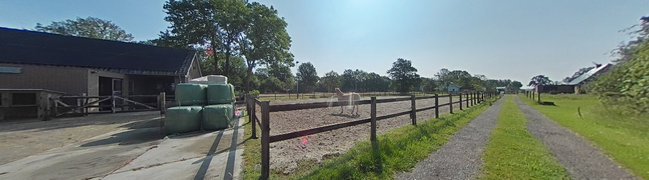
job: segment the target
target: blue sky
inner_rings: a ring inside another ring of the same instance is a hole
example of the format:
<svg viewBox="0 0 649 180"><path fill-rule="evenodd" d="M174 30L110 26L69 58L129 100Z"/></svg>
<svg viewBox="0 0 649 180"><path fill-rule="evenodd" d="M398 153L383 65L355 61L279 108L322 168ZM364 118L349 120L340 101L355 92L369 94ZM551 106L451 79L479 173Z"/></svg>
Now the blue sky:
<svg viewBox="0 0 649 180"><path fill-rule="evenodd" d="M397 58L410 59L423 77L431 77L442 68L466 70L473 74L482 74L494 79L512 79L527 83L533 75L544 74L554 80L560 80L583 67L592 65L592 62L605 63L613 59L609 52L624 41L629 40L630 35L618 31L639 23L639 17L649 15L649 1L632 0L616 1L583 0L565 1L524 1L508 0L480 1L476 0L458 1L381 1L375 0L319 1L289 0L273 1L261 0L264 4L274 6L288 23L288 29L293 41L291 51L299 62L312 62L321 76L332 70L341 73L345 69L359 69L384 75ZM169 25L163 19L166 15L162 8L164 1L144 0L133 1L129 0L99 1L71 0L43 1L31 0L0 0L0 27L32 29L36 23L48 24L53 21L92 16L112 21L134 35L137 40L153 39Z"/></svg>

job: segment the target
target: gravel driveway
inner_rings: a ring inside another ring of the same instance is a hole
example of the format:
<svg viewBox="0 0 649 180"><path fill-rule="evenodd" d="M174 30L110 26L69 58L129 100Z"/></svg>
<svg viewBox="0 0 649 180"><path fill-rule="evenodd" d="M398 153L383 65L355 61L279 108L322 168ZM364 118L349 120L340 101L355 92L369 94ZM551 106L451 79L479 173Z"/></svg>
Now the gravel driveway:
<svg viewBox="0 0 649 180"><path fill-rule="evenodd" d="M395 179L474 179L482 164L481 155L494 127L497 123L497 120L504 98L501 98L485 111L460 130L455 134L451 136L450 141L443 145L439 150L434 152L426 159L417 163L413 171L396 174Z"/></svg>
<svg viewBox="0 0 649 180"><path fill-rule="evenodd" d="M585 140L574 133L560 126L537 111L524 103L516 96L514 96L518 106L525 115L528 121L527 128L529 132L537 138L541 140L557 159L567 170L570 176L575 179L639 179L633 175L606 156L598 149L592 146L589 141Z"/></svg>

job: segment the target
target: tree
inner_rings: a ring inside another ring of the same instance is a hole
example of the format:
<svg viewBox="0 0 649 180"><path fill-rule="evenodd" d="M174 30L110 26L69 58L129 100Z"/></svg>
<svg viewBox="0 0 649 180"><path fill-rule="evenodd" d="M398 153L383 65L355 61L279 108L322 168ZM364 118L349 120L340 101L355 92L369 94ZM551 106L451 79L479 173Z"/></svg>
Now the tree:
<svg viewBox="0 0 649 180"><path fill-rule="evenodd" d="M518 92L519 89L523 86L521 82L517 81L512 81L507 87L507 91L512 92Z"/></svg>
<svg viewBox="0 0 649 180"><path fill-rule="evenodd" d="M538 75L534 77L533 77L529 83L528 82L528 86L548 85L549 84L553 82L547 77L543 75Z"/></svg>
<svg viewBox="0 0 649 180"><path fill-rule="evenodd" d="M419 75L415 72L418 72L416 68L412 67L411 61L405 59L399 58L393 63L393 67L386 72L391 76L394 83L396 83L396 87L398 91L404 94L410 91L413 86L420 82Z"/></svg>
<svg viewBox="0 0 649 180"><path fill-rule="evenodd" d="M60 34L64 35L84 37L90 38L110 40L119 41L131 41L135 38L133 36L110 21L104 20L98 18L92 17L88 17L86 18L78 18L75 20L68 20L56 22L52 22L51 24L45 26L39 23L38 22L35 28L36 31Z"/></svg>
<svg viewBox="0 0 649 180"><path fill-rule="evenodd" d="M246 61L248 68L248 76L252 76L252 71L257 65L262 64L274 66L278 67L283 66L293 66L293 55L289 51L291 44L291 39L286 30L287 23L277 15L277 11L272 7L268 8L267 6L254 2L248 5L251 10L249 21L251 23L244 32L246 39L241 41L242 51L246 57Z"/></svg>
<svg viewBox="0 0 649 180"><path fill-rule="evenodd" d="M167 12L168 16L164 19L171 24L170 31L161 32L161 43L170 44L177 46L187 46L200 47L209 46L210 51L215 54L221 54L225 56L224 75L228 77L230 69L230 57L238 53L239 41L241 40L243 31L249 26L249 9L244 1L232 0L212 0L208 1L198 0L169 0L163 7ZM218 69L218 63L214 63L215 69Z"/></svg>
<svg viewBox="0 0 649 180"><path fill-rule="evenodd" d="M341 77L339 74L333 71L329 71L331 72L326 73L324 77L321 77L321 82L323 87L329 92L333 92L335 88L339 88L341 85L342 78Z"/></svg>
<svg viewBox="0 0 649 180"><path fill-rule="evenodd" d="M316 89L315 88L319 78L316 71L315 67L309 62L305 63L299 64L298 71L296 78L297 77L299 81L299 87L303 87L299 90L302 92L311 92Z"/></svg>

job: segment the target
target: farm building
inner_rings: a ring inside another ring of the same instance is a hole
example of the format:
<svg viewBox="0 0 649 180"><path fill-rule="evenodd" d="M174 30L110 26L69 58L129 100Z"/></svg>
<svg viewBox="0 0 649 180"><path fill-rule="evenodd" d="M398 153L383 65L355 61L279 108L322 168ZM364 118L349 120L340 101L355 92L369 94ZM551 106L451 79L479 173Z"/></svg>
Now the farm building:
<svg viewBox="0 0 649 180"><path fill-rule="evenodd" d="M454 84L451 84L447 86L447 91L450 92L458 92L460 91L460 87Z"/></svg>
<svg viewBox="0 0 649 180"><path fill-rule="evenodd" d="M576 77L575 77L568 82L564 82L563 84L559 85L545 85L537 87L539 92L544 93L558 94L559 93L584 93L581 87L585 84L593 80L598 76L607 71L612 67L612 64L607 64L603 65L599 64L593 68Z"/></svg>
<svg viewBox="0 0 649 180"><path fill-rule="evenodd" d="M0 28L0 89L41 89L59 92L70 95L105 96L116 95L120 96L137 95L154 95L163 92L174 94L174 84L183 82L202 76L195 51L146 45L142 44L94 39L23 30Z"/></svg>

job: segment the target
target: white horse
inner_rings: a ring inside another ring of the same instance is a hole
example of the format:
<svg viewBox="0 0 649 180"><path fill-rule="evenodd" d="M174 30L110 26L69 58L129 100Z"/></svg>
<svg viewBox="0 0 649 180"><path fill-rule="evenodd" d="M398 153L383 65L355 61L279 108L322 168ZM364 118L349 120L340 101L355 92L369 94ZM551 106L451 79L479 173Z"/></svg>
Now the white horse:
<svg viewBox="0 0 649 180"><path fill-rule="evenodd" d="M338 100L338 102L348 102L348 105L352 106L352 109L351 114L354 114L354 111L356 111L356 115L360 115L358 113L359 109L359 105L355 104L355 101L359 101L361 97L360 94L351 92L351 93L346 94L342 92L339 88L335 88L336 93ZM344 109L342 105L341 106L341 110L340 114L344 113Z"/></svg>

